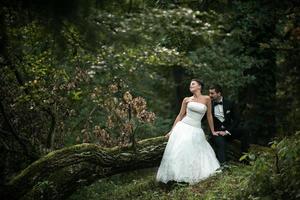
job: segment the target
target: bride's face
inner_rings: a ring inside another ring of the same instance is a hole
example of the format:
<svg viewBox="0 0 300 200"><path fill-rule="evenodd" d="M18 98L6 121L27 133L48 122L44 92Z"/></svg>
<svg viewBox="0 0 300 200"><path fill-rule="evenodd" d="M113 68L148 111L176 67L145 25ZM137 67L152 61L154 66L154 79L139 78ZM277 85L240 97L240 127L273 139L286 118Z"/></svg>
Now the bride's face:
<svg viewBox="0 0 300 200"><path fill-rule="evenodd" d="M191 81L189 89L190 89L190 92L195 93L196 91L201 89L201 87L198 82L194 81Z"/></svg>

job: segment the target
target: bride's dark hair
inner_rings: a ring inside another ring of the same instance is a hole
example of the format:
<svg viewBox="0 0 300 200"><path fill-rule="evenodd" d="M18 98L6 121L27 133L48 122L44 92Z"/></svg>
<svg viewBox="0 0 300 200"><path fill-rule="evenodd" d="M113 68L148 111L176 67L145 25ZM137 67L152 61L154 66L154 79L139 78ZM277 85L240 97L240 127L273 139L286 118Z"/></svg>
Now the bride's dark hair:
<svg viewBox="0 0 300 200"><path fill-rule="evenodd" d="M204 88L204 84L201 80L197 79L193 79L190 81L195 81L201 86L201 90L202 92Z"/></svg>

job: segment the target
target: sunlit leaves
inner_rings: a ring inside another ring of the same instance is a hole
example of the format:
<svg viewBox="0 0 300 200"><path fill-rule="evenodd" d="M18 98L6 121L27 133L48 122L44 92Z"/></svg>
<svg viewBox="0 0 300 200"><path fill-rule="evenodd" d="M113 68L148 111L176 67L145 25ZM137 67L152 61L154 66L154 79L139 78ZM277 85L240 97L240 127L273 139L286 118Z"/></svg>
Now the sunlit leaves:
<svg viewBox="0 0 300 200"><path fill-rule="evenodd" d="M96 23L100 26L106 28L107 32L113 35L112 37L127 38L135 37L135 40L131 40L134 44L138 44L142 42L149 43L158 42L166 36L174 42L165 45L171 45L179 47L180 43L179 41L183 42L185 40L190 40L189 37L201 36L206 40L215 35L221 34L220 28L223 28L219 23L216 27L210 22L216 21L218 18L217 14L212 11L208 12L201 12L186 8L179 8L177 9L170 9L166 10L160 9L154 9L144 10L143 12L135 13L130 13L126 15L118 15L110 13L100 12L96 19ZM180 36L185 38L178 38L177 45L174 39L179 36Z"/></svg>

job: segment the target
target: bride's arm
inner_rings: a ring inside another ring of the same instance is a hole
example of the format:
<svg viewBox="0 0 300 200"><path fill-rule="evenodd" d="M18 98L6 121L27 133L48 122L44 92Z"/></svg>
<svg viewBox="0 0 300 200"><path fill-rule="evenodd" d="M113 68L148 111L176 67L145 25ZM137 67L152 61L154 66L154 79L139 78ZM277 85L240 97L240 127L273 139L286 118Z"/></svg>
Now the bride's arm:
<svg viewBox="0 0 300 200"><path fill-rule="evenodd" d="M207 103L207 118L210 129L213 135L218 136L218 133L214 131L214 124L212 116L211 101L209 97L208 96Z"/></svg>
<svg viewBox="0 0 300 200"><path fill-rule="evenodd" d="M186 98L183 99L180 111L176 118L172 127L173 128L176 124L177 122L181 121L186 114L186 108L188 100L187 96Z"/></svg>
<svg viewBox="0 0 300 200"><path fill-rule="evenodd" d="M166 136L167 137L170 135L173 128L176 124L177 122L181 121L186 114L186 108L188 100L188 97L187 97L183 99L180 111L176 118L174 122L171 130Z"/></svg>

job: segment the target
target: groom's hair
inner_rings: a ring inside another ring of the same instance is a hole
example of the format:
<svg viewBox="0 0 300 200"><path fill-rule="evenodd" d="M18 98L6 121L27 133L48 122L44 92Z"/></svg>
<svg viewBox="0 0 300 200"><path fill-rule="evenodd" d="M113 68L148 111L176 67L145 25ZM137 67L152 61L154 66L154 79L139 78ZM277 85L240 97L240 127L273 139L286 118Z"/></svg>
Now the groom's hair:
<svg viewBox="0 0 300 200"><path fill-rule="evenodd" d="M210 86L209 89L214 89L217 93L221 93L222 95L222 87L218 84L214 84Z"/></svg>

